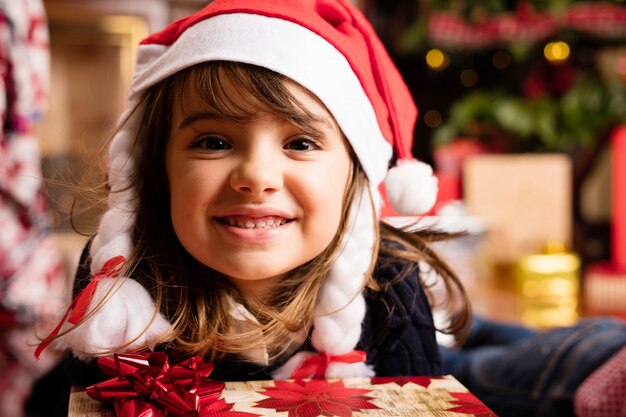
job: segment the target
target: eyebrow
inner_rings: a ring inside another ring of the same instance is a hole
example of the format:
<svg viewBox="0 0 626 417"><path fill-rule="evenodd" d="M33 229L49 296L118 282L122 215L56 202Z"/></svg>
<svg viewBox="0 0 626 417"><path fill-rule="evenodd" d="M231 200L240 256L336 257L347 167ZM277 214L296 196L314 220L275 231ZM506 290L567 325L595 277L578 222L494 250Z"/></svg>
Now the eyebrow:
<svg viewBox="0 0 626 417"><path fill-rule="evenodd" d="M177 128L180 130L185 128L189 126L195 122L199 120L223 120L227 118L220 113L214 112L200 111L198 112L194 112L190 114L183 118L183 119L179 124Z"/></svg>
<svg viewBox="0 0 626 417"><path fill-rule="evenodd" d="M177 130L185 129L197 121L202 120L232 120L233 118L218 112L204 111L196 111L198 112L193 112L184 117L177 127ZM317 114L312 120L313 123L305 123L302 125L296 124L308 134L317 137L322 137L323 135L322 131L315 127L316 123L328 129L333 129L335 124L333 121L332 117L320 117Z"/></svg>

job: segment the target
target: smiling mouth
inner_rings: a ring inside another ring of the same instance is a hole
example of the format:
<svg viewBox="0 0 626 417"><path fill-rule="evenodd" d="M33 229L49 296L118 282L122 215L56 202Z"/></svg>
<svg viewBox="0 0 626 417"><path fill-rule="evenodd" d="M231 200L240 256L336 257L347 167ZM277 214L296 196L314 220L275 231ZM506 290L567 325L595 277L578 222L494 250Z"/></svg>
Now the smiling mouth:
<svg viewBox="0 0 626 417"><path fill-rule="evenodd" d="M221 217L215 218L221 223L234 227L245 229L269 229L278 227L290 222L294 219L288 219L283 217L269 216L258 218L254 218L238 216L229 216L227 217Z"/></svg>

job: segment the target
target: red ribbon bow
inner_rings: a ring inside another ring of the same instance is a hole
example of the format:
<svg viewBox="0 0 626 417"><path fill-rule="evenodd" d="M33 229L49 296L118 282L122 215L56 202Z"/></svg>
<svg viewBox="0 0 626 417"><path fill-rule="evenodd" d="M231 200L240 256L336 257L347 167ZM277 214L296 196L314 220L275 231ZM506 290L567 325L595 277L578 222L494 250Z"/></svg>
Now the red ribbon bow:
<svg viewBox="0 0 626 417"><path fill-rule="evenodd" d="M323 379L329 364L332 362L340 362L350 364L366 361L366 352L359 350L354 350L354 351L341 355L331 355L326 352L322 352L316 355L311 356L304 360L294 371L290 379L301 379L311 377L315 379Z"/></svg>
<svg viewBox="0 0 626 417"><path fill-rule="evenodd" d="M77 324L83 319L92 300L98 284L102 278L115 277L121 271L126 259L122 256L117 256L108 260L102 267L99 273L93 276L92 280L87 284L71 302L63 317L55 328L51 332L38 346L34 354L37 359L42 352L54 339L57 336L66 320L73 324Z"/></svg>
<svg viewBox="0 0 626 417"><path fill-rule="evenodd" d="M113 402L117 417L164 417L169 415L190 417L201 415L202 411L216 401L225 387L224 383L207 378L213 369L213 363L204 363L199 355L171 367L165 353L157 352L148 354L116 354L112 357L100 357L97 362L104 374L113 378L87 388L87 394L96 400Z"/></svg>

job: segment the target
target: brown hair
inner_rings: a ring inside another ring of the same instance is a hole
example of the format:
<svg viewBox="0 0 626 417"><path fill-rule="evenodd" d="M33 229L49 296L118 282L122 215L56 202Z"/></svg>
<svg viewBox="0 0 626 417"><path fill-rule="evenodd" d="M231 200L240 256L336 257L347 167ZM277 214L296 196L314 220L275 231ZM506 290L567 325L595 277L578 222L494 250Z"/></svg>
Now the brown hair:
<svg viewBox="0 0 626 417"><path fill-rule="evenodd" d="M225 79L235 86L240 97L252 103L260 103L306 131L311 128L312 115L296 100L286 87L287 78L270 70L250 65L228 62L208 62L186 69L149 89L142 101L145 110L135 145L138 151L137 167L129 185L137 191L138 204L133 235L135 246L129 260L133 270L133 276L154 296L157 306L172 323L172 332L161 342L168 343L168 352L183 357L193 354L203 355L212 360L228 352L243 352L259 341L248 334L229 334L231 298L246 305L257 319L267 340L285 340L287 333L309 328L320 288L338 253L339 245L346 231L351 203L355 195L369 186L356 157L352 155L352 169L344 196L342 221L332 242L320 255L295 270L275 288L270 299L260 306L242 299L226 277L200 263L185 251L175 235L171 221L165 162L165 150L170 128L173 105L184 105L184 87L192 83L196 94L210 106L228 117L238 120L254 117L230 99L222 87ZM462 286L454 274L427 245L426 240L439 236L429 232L407 233L383 224L380 229L380 251L406 267L401 275L408 273L421 261L429 263L442 278L451 297L450 310L457 312L448 331L460 334L466 330L469 317L469 304ZM364 284L375 290L379 289L369 273ZM280 355L288 347L281 343L273 344L286 347L271 351L272 356ZM371 270L378 257L377 249L372 255Z"/></svg>

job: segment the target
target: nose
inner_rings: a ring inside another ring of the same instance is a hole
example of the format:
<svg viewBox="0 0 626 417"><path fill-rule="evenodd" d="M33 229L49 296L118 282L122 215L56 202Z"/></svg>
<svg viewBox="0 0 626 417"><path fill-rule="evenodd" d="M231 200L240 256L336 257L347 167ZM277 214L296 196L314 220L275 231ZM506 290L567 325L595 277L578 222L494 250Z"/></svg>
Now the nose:
<svg viewBox="0 0 626 417"><path fill-rule="evenodd" d="M247 152L242 156L240 161L237 166L233 171L230 178L230 184L233 189L240 193L251 196L259 196L266 193L271 193L277 191L283 187L283 173L277 158L273 157L270 152L264 151L258 149L253 151Z"/></svg>

